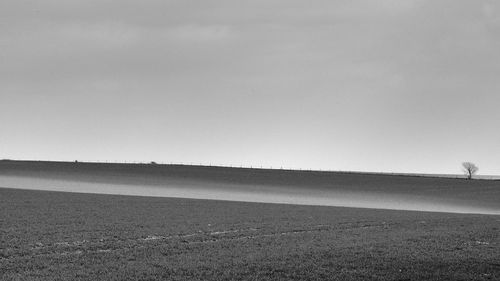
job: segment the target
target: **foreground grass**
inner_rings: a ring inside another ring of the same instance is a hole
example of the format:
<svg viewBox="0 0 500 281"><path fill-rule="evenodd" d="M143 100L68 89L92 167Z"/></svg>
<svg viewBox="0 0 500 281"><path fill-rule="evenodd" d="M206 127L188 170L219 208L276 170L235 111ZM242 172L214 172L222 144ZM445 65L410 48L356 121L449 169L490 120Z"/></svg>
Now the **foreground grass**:
<svg viewBox="0 0 500 281"><path fill-rule="evenodd" d="M500 280L500 216L470 215L327 207L247 203L199 200L120 196L0 189L0 280L296 280Z"/></svg>

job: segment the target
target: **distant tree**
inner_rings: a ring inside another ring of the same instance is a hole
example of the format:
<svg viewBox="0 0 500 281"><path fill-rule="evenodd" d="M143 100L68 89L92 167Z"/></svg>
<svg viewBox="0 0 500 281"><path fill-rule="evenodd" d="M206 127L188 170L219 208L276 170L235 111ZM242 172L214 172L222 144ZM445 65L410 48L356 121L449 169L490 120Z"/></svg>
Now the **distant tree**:
<svg viewBox="0 0 500 281"><path fill-rule="evenodd" d="M473 175L477 172L479 168L473 163L469 162L466 162L462 163L463 170L468 180L472 179Z"/></svg>

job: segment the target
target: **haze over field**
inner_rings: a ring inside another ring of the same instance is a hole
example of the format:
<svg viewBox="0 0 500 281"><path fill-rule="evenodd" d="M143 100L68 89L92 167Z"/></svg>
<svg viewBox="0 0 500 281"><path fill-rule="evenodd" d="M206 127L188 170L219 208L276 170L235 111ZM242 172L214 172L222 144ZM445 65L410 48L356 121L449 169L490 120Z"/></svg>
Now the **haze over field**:
<svg viewBox="0 0 500 281"><path fill-rule="evenodd" d="M15 281L20 279L113 281L164 280L228 281L233 280L339 280L346 281L371 280L376 281L416 280L500 280L498 257L500 246L500 216L403 211L277 204L270 204L172 198L145 197L8 189L0 188L0 214L4 215L0 228L2 235L0 245L0 280Z"/></svg>
<svg viewBox="0 0 500 281"><path fill-rule="evenodd" d="M0 164L0 187L62 191L132 195L241 201L355 207L445 212L500 214L500 181L479 180L469 181L462 179L434 178L369 174L247 169L212 167L120 164L33 162L3 161Z"/></svg>

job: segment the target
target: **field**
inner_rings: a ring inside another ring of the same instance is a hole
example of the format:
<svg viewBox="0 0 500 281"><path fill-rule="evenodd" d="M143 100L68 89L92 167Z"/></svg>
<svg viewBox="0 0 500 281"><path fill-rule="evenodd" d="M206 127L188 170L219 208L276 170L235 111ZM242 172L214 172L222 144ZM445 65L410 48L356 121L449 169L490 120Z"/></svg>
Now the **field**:
<svg viewBox="0 0 500 281"><path fill-rule="evenodd" d="M226 201L73 193L0 188L0 280L500 280L500 215L459 214L335 207L233 202Z"/></svg>
<svg viewBox="0 0 500 281"><path fill-rule="evenodd" d="M500 180L476 180L470 181L462 179L440 178L376 174L257 169L172 165L47 162L13 161L0 161L0 187L80 192L205 199L217 199L269 203L281 203L409 210L491 214L500 215Z"/></svg>

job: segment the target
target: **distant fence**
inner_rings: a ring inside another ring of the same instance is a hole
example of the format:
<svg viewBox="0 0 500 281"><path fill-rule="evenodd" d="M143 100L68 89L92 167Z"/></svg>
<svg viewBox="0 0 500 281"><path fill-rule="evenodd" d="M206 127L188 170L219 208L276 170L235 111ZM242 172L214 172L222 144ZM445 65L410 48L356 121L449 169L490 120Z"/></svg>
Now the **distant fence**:
<svg viewBox="0 0 500 281"><path fill-rule="evenodd" d="M380 171L378 172L354 171L336 170L316 168L309 168L288 166L258 165L252 165L236 164L232 163L228 164L208 162L207 163L201 162L176 162L172 161L168 162L164 161L142 161L116 160L76 159L72 161L64 160L52 160L48 162L67 162L90 163L124 164L157 165L177 165L211 167L243 168L246 169L263 169L278 170L299 171L322 172L328 172L360 174L387 175L404 176L427 177L432 177L449 178L462 179L466 177L461 174L439 174L417 173L409 173L387 172ZM500 180L500 176L492 175L475 175L474 179ZM21 159L18 161L38 161L42 162L48 160L37 160Z"/></svg>

